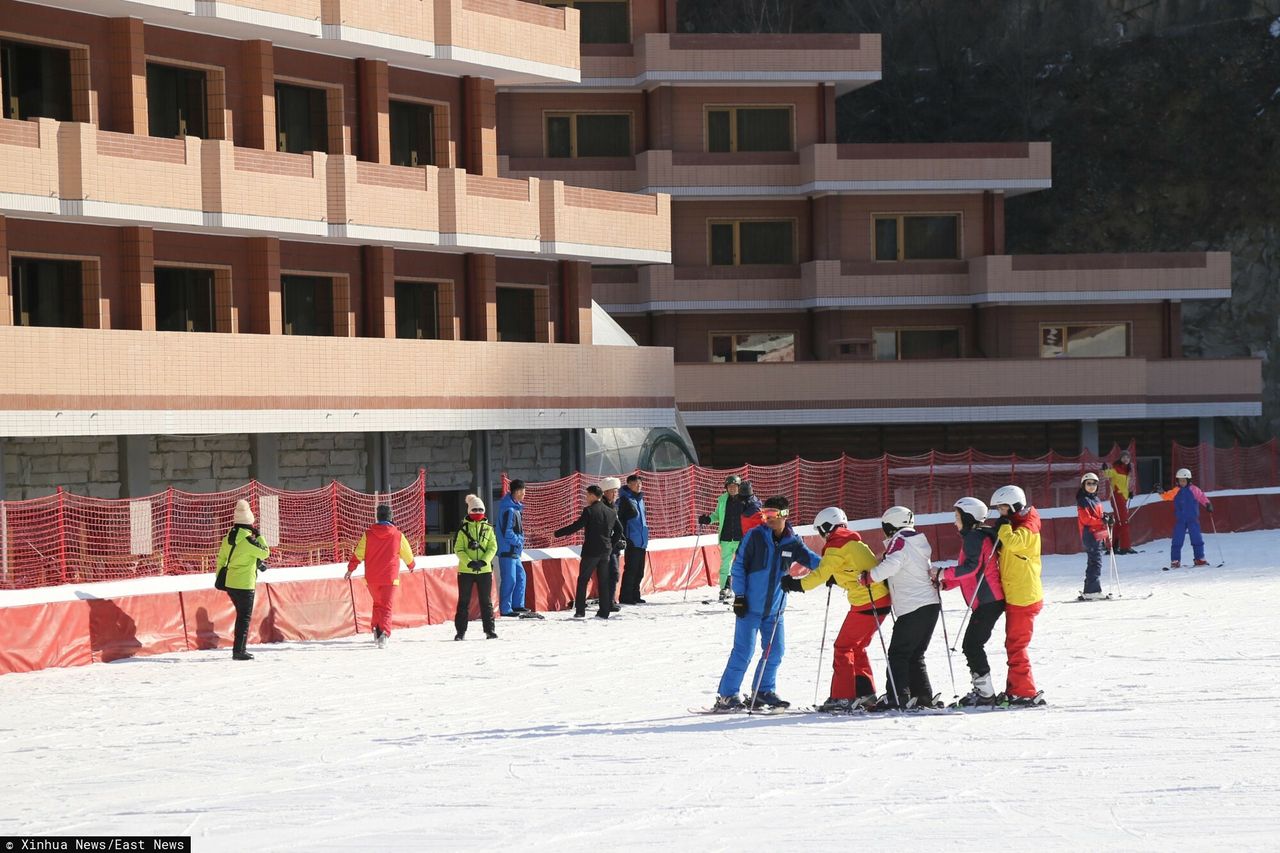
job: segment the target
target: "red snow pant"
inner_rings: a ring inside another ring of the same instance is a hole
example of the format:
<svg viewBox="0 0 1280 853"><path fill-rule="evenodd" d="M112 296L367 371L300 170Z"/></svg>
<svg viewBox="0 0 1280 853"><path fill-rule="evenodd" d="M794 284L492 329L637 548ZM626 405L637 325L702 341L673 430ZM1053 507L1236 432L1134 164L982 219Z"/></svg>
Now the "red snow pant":
<svg viewBox="0 0 1280 853"><path fill-rule="evenodd" d="M396 592L398 587L394 584L367 584L373 601L371 623L371 627L381 629L383 634L389 636L391 632L393 607Z"/></svg>
<svg viewBox="0 0 1280 853"><path fill-rule="evenodd" d="M1114 539L1112 543L1112 548L1116 553L1131 550L1131 539L1130 535L1128 502L1126 498L1117 492L1113 491L1112 500L1115 511L1115 524L1113 528Z"/></svg>
<svg viewBox="0 0 1280 853"><path fill-rule="evenodd" d="M851 609L847 614L834 644L833 673L830 696L834 699L854 699L860 696L874 696L876 693L872 668L866 650L886 614L886 610L881 610L878 618L868 611L858 611Z"/></svg>
<svg viewBox="0 0 1280 853"><path fill-rule="evenodd" d="M1006 693L1012 697L1034 697L1037 692L1032 673L1031 664L1027 650L1032 638L1034 621L1043 606L1043 600L1030 605L1014 605L1006 602L1005 616L1006 622L1006 634L1005 645L1007 654L1008 666Z"/></svg>

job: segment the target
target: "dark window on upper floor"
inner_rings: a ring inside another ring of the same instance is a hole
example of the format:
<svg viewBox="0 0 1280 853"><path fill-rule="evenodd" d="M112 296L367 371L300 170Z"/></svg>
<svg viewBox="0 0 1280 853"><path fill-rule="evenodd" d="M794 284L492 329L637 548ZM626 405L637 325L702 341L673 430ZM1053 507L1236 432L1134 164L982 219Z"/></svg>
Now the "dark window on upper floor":
<svg viewBox="0 0 1280 853"><path fill-rule="evenodd" d="M632 152L632 136L631 115L627 113L551 113L546 115L546 142L547 156L557 158L574 157L630 156Z"/></svg>
<svg viewBox="0 0 1280 853"><path fill-rule="evenodd" d="M294 275L281 276L282 310L284 321L284 335L332 336L334 329L333 294L333 280L326 277Z"/></svg>
<svg viewBox="0 0 1280 853"><path fill-rule="evenodd" d="M789 151L793 149L792 132L792 109L788 107L713 107L706 110L707 151L712 152L754 152Z"/></svg>
<svg viewBox="0 0 1280 853"><path fill-rule="evenodd" d="M435 108L430 105L391 100L389 108L392 165L412 167L430 165L437 165L435 153Z"/></svg>
<svg viewBox="0 0 1280 853"><path fill-rule="evenodd" d="M535 327L536 319L536 291L530 288L497 287L497 322L498 340L505 342L535 342L537 339Z"/></svg>
<svg viewBox="0 0 1280 853"><path fill-rule="evenodd" d="M1128 322L1108 323L1054 324L1041 325L1040 357L1047 358L1126 357L1130 355L1131 328Z"/></svg>
<svg viewBox="0 0 1280 853"><path fill-rule="evenodd" d="M960 218L957 214L927 215L875 215L874 220L875 248L875 260L883 261L959 259L960 255L959 239Z"/></svg>
<svg viewBox="0 0 1280 853"><path fill-rule="evenodd" d="M208 138L207 103L207 81L205 72L199 70L152 63L147 63L146 69L149 135L154 137L177 138L188 136Z"/></svg>
<svg viewBox="0 0 1280 853"><path fill-rule="evenodd" d="M580 44L602 44L627 43L631 41L629 0L543 0L542 5L557 8L571 7L580 11Z"/></svg>
<svg viewBox="0 0 1280 853"><path fill-rule="evenodd" d="M712 266L736 265L795 264L796 260L796 220L722 220L709 222L709 261Z"/></svg>
<svg viewBox="0 0 1280 853"><path fill-rule="evenodd" d="M72 120L71 65L70 51L66 49L4 40L0 42L0 82L2 86L4 118L24 120L36 117L43 117L64 121Z"/></svg>
<svg viewBox="0 0 1280 853"><path fill-rule="evenodd" d="M770 363L795 361L795 335L791 332L750 332L746 333L711 333L711 362L716 363Z"/></svg>
<svg viewBox="0 0 1280 853"><path fill-rule="evenodd" d="M206 269L157 267L155 269L155 318L157 331L204 332L215 332L214 285L214 271Z"/></svg>
<svg viewBox="0 0 1280 853"><path fill-rule="evenodd" d="M874 331L875 360L952 359L961 357L960 329L954 328L909 328L905 329L878 329Z"/></svg>
<svg viewBox="0 0 1280 853"><path fill-rule="evenodd" d="M395 286L395 311L396 337L406 339L439 339L438 294L438 285L426 282L414 282L396 281Z"/></svg>
<svg viewBox="0 0 1280 853"><path fill-rule="evenodd" d="M328 123L327 92L322 89L291 84L275 83L275 97L278 150L291 153L304 153L309 151L328 152Z"/></svg>
<svg viewBox="0 0 1280 853"><path fill-rule="evenodd" d="M13 297L13 323L18 326L59 327L79 328L83 326L84 311L83 300L83 265L77 261L14 257L11 263L11 285Z"/></svg>

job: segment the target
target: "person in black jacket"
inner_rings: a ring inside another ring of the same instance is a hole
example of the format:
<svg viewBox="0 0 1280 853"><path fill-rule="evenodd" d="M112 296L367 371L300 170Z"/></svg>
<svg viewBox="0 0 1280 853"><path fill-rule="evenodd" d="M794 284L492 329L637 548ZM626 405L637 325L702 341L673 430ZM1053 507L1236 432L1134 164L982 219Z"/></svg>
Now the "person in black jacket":
<svg viewBox="0 0 1280 853"><path fill-rule="evenodd" d="M586 614L587 587L593 572L597 577L599 592L599 608L596 618L607 619L613 610L612 591L610 583L609 564L615 545L615 536L619 526L616 512L602 500L603 490L597 485L587 487L586 504L577 521L553 532L556 537L568 536L580 530L584 530L584 541L581 549L579 574L574 598L575 618L584 618Z"/></svg>
<svg viewBox="0 0 1280 853"><path fill-rule="evenodd" d="M616 528L611 535L612 547L609 562L609 585L612 602L612 612L618 612L622 609L619 600L618 589L620 577L620 558L626 548L625 531L620 513L619 500L619 491L622 484L620 479L615 477L606 477L598 484L602 491L601 502L613 509L618 516Z"/></svg>

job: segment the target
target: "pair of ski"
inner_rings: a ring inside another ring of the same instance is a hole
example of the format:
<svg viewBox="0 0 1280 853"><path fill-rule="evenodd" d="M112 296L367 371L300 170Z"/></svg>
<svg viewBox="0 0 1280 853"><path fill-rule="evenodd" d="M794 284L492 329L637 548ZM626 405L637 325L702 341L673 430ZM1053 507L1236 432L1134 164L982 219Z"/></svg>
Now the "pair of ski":
<svg viewBox="0 0 1280 853"><path fill-rule="evenodd" d="M1142 594L1115 594L1109 593L1102 597L1098 598L1086 598L1082 595L1078 596L1074 599L1060 602L1058 603L1094 603L1106 601L1141 600L1151 598L1154 594L1153 590Z"/></svg>
<svg viewBox="0 0 1280 853"><path fill-rule="evenodd" d="M813 706L778 708L767 708L757 707L753 713L746 706L730 710L717 710L713 708L690 708L689 713L700 715L751 715L774 716L778 715L817 714L835 717L861 717L866 718L885 717L938 716L959 713L978 713L1047 707L1041 695L1037 694L1035 704L1007 703L984 705L962 706L956 703L940 707L916 707L905 709L891 708L870 710L860 705L848 710L832 711Z"/></svg>
<svg viewBox="0 0 1280 853"><path fill-rule="evenodd" d="M1206 564L1202 566L1175 566L1167 565L1162 567L1162 571L1173 571L1188 568L1193 568L1202 569L1209 568L1209 565L1206 561ZM1225 566L1225 560L1212 567L1214 568L1221 568Z"/></svg>

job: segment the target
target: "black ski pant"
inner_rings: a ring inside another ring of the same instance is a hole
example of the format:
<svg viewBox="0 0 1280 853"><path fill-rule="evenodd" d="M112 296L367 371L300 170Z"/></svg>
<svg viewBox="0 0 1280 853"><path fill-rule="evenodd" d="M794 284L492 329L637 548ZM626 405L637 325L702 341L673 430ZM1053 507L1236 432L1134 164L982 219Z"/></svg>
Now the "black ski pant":
<svg viewBox="0 0 1280 853"><path fill-rule="evenodd" d="M236 617L234 631L234 644L233 649L235 653L244 653L247 645L247 636L253 611L255 596L255 589L240 589L228 588L226 591L231 600L236 611Z"/></svg>
<svg viewBox="0 0 1280 853"><path fill-rule="evenodd" d="M455 627L457 636L464 636L468 626L471 596L473 587L478 591L479 605L483 627L487 634L495 631L492 601L492 571L480 573L457 572L458 604L455 613Z"/></svg>
<svg viewBox="0 0 1280 853"><path fill-rule="evenodd" d="M585 616L587 601L587 589L592 574L596 574L599 594L599 606L598 615L607 619L613 608L613 597L611 564L616 565L616 557L610 553L595 555L581 559L575 595L575 611L577 615Z"/></svg>
<svg viewBox="0 0 1280 853"><path fill-rule="evenodd" d="M989 674L991 670L984 647L991 635L996 623L1004 611L1004 600L999 600L981 604L973 611L962 641L962 647L970 672L976 676L984 676Z"/></svg>
<svg viewBox="0 0 1280 853"><path fill-rule="evenodd" d="M1088 593L1097 593L1102 591L1100 580L1104 549L1103 543L1095 537L1094 533L1089 528L1084 528L1081 533L1081 542L1087 556L1085 578L1083 592Z"/></svg>
<svg viewBox="0 0 1280 853"><path fill-rule="evenodd" d="M622 604L637 604L641 596L641 588L644 576L647 552L645 548L634 547L629 545L626 549L621 589L619 599Z"/></svg>
<svg viewBox="0 0 1280 853"><path fill-rule="evenodd" d="M905 694L924 702L931 702L933 693L924 658L939 616L940 604L930 604L897 617L888 651L888 678L886 682L892 685L900 697Z"/></svg>

